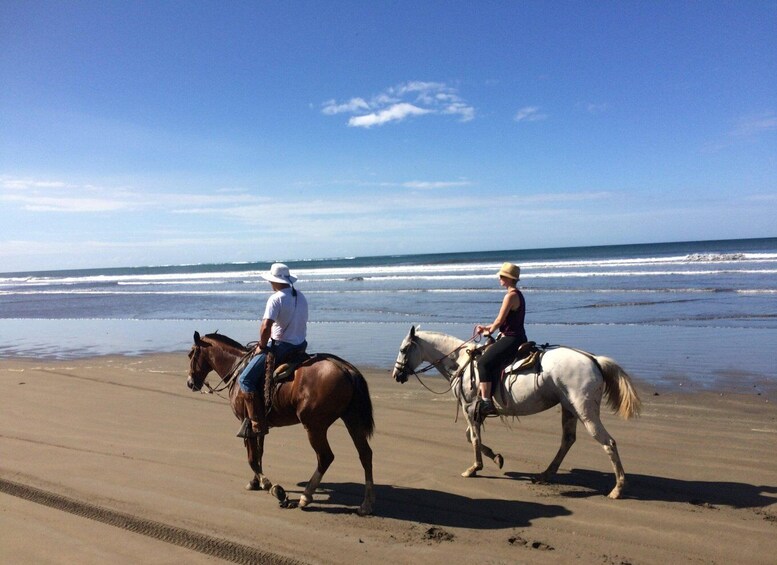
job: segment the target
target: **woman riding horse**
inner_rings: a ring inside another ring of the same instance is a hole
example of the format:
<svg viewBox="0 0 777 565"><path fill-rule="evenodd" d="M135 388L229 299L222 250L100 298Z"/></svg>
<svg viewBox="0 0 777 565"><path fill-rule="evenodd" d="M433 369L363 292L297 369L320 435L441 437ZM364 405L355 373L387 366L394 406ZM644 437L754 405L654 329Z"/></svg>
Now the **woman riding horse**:
<svg viewBox="0 0 777 565"><path fill-rule="evenodd" d="M475 332L481 335L491 335L498 329L500 333L499 339L487 348L478 361L478 371L480 379L480 402L475 405L473 417L481 423L487 415L497 414L492 398L493 383L498 381L502 371L515 357L520 345L528 341L524 327L525 313L525 303L522 293L516 288L520 275L520 268L512 263L505 262L497 274L501 285L506 291L498 315L490 325L476 325Z"/></svg>

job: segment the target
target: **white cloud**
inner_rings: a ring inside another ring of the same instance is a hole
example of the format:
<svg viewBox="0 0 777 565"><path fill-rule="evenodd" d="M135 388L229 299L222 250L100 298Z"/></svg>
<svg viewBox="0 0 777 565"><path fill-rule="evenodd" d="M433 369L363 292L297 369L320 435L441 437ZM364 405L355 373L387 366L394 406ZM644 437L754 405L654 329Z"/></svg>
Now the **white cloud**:
<svg viewBox="0 0 777 565"><path fill-rule="evenodd" d="M756 194L744 197L745 201L758 202L777 202L777 193L773 193L769 194Z"/></svg>
<svg viewBox="0 0 777 565"><path fill-rule="evenodd" d="M366 101L361 98L353 98L345 103L339 105L333 100L328 101L323 104L322 112L327 115L333 115L341 113L353 113L364 110L369 110L370 108Z"/></svg>
<svg viewBox="0 0 777 565"><path fill-rule="evenodd" d="M734 128L730 133L731 136L738 137L754 137L764 132L777 131L777 116L772 111L755 116L749 116L740 118Z"/></svg>
<svg viewBox="0 0 777 565"><path fill-rule="evenodd" d="M24 178L5 177L0 178L0 201L10 206L16 206L24 211L35 212L92 213L114 211L133 208L136 204L132 195L121 189L110 191L103 190L89 185L81 186L59 181L43 180Z"/></svg>
<svg viewBox="0 0 777 565"><path fill-rule="evenodd" d="M410 81L402 85L399 85L390 90L395 92L399 95L403 95L407 93L418 92L422 93L424 95L431 91L437 91L444 90L448 87L443 83L436 82Z"/></svg>
<svg viewBox="0 0 777 565"><path fill-rule="evenodd" d="M112 199L69 197L25 196L0 195L0 200L8 202L19 202L24 210L34 212L52 212L85 213L114 211L134 207L131 203L122 200Z"/></svg>
<svg viewBox="0 0 777 565"><path fill-rule="evenodd" d="M584 201L599 200L613 197L614 193L606 191L600 191L596 192L549 193L533 195L520 195L516 197L526 202L577 202Z"/></svg>
<svg viewBox="0 0 777 565"><path fill-rule="evenodd" d="M733 127L721 138L707 143L700 149L704 153L714 153L742 143L752 143L760 141L760 137L771 132L777 131L777 115L772 111L754 115L740 117L735 123Z"/></svg>
<svg viewBox="0 0 777 565"><path fill-rule="evenodd" d="M21 191L52 188L66 188L73 185L70 185L60 181L46 181L23 178L16 178L5 176L0 176L0 188L17 191Z"/></svg>
<svg viewBox="0 0 777 565"><path fill-rule="evenodd" d="M586 108L587 112L593 114L597 114L605 112L608 108L608 105L605 103L587 103Z"/></svg>
<svg viewBox="0 0 777 565"><path fill-rule="evenodd" d="M343 103L332 100L322 103L322 113L329 115L348 113L352 115L348 121L348 126L369 128L374 126L403 120L411 116L436 115L456 115L463 123L475 118L475 109L459 96L457 89L439 82L411 81L406 83L391 87L367 100L361 97L354 97Z"/></svg>
<svg viewBox="0 0 777 565"><path fill-rule="evenodd" d="M418 189L429 189L448 188L455 187L470 186L472 183L468 181L437 181L433 182L427 181L411 181L402 183L403 187Z"/></svg>
<svg viewBox="0 0 777 565"><path fill-rule="evenodd" d="M547 115L540 112L540 108L536 106L528 106L521 108L516 114L514 120L520 122L525 121L529 122L540 121L547 119Z"/></svg>
<svg viewBox="0 0 777 565"><path fill-rule="evenodd" d="M360 116L351 117L347 124L352 127L363 127L368 128L377 125L381 125L393 121L400 121L409 116L416 115L423 115L431 112L408 103L399 103L378 112Z"/></svg>
<svg viewBox="0 0 777 565"><path fill-rule="evenodd" d="M114 187L102 187L91 185L80 185L57 181L46 181L31 179L20 179L9 177L0 177L0 202L28 212L59 213L99 213L121 211L160 209L168 210L182 202L192 206L216 206L240 204L253 201L253 197L243 191L223 190L208 194L162 193L146 192Z"/></svg>

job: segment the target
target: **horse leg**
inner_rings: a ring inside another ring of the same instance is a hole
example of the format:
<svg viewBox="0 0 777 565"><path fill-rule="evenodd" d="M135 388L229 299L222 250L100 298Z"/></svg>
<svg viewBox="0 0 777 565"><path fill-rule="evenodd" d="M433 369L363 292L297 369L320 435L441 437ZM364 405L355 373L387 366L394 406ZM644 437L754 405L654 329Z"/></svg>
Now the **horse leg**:
<svg viewBox="0 0 777 565"><path fill-rule="evenodd" d="M318 426L307 427L309 441L317 456L317 467L306 487L299 501L300 508L304 508L312 502L313 498L313 494L318 487L324 474L335 458L330 446L327 437L327 428L322 429Z"/></svg>
<svg viewBox="0 0 777 565"><path fill-rule="evenodd" d="M368 515L372 513L375 500L372 463L372 450L368 442L366 434L362 431L351 425L345 424L358 452L360 460L365 472L365 489L364 500L357 512L361 516Z"/></svg>
<svg viewBox="0 0 777 565"><path fill-rule="evenodd" d="M576 439L577 414L562 406L562 439L560 447L555 457L550 464L547 469L536 478L536 482L543 483L547 483L557 472L563 460Z"/></svg>
<svg viewBox="0 0 777 565"><path fill-rule="evenodd" d="M504 460L502 455L493 451L490 447L481 442L480 446L482 454L491 459L498 467L500 470L503 466ZM466 433L467 441L471 443L472 441L472 433L470 428L468 426Z"/></svg>
<svg viewBox="0 0 777 565"><path fill-rule="evenodd" d="M481 426L470 420L468 415L467 417L468 423L468 431L467 435L471 442L473 448L475 460L472 466L471 466L460 475L466 478L477 476L477 472L483 469L482 456L482 446L480 437L481 433Z"/></svg>
<svg viewBox="0 0 777 565"><path fill-rule="evenodd" d="M586 428L595 440L601 444L603 448L610 458L614 471L616 480L616 484L612 490L608 495L609 498L617 499L621 497L626 484L625 475L617 449L615 440L609 434L604 427L601 421L598 413L583 414L581 418Z"/></svg>
<svg viewBox="0 0 777 565"><path fill-rule="evenodd" d="M254 437L244 438L244 443L246 447L248 460L250 466L254 473L254 476L246 486L246 490L269 490L272 485L271 481L263 475L262 466L262 461L264 442L264 435L260 435Z"/></svg>

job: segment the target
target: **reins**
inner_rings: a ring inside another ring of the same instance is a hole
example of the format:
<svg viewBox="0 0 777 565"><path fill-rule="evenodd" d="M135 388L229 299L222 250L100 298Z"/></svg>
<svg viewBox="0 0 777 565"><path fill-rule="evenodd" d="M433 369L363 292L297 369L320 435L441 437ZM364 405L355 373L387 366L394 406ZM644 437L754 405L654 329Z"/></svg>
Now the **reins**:
<svg viewBox="0 0 777 565"><path fill-rule="evenodd" d="M480 339L480 334L474 333L472 337L465 341L448 353L443 355L436 360L429 362L429 364L421 369L408 371L413 374L421 385L430 392L437 395L445 394L452 390L455 381L458 377L472 361L473 357L470 355L470 361L464 364L454 373L449 373L446 371L439 371L446 375L449 385L446 390L439 392L432 389L421 380L419 374L427 372L435 368L444 360L451 357L463 348L469 343L479 343Z"/></svg>
<svg viewBox="0 0 777 565"><path fill-rule="evenodd" d="M220 377L220 381L215 388L210 386L208 382L204 381L202 386L206 388L211 393L213 393L225 400L229 401L229 398L222 396L220 393L230 388L233 383L236 376L237 369L242 365L245 360L252 356L253 356L255 347L258 342L251 342L246 345L247 351L238 359L234 363L231 369L226 373L224 377Z"/></svg>
<svg viewBox="0 0 777 565"><path fill-rule="evenodd" d="M453 379L448 380L449 384L448 388L443 391L436 391L432 389L424 383L416 372L413 372L413 374L421 385L427 390L432 393L436 395L442 395L448 393L452 389L453 385Z"/></svg>

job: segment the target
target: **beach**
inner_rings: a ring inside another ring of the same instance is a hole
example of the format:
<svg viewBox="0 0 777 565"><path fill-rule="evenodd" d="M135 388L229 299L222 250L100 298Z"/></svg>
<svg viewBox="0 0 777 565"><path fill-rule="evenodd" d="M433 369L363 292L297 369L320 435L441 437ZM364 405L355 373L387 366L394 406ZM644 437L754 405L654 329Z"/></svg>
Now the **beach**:
<svg viewBox="0 0 777 565"><path fill-rule="evenodd" d="M366 563L773 563L777 549L777 394L773 387L659 390L653 383L634 378L644 406L640 419L624 421L605 411L602 421L616 440L629 482L623 500L607 499L614 480L607 456L582 427L553 484L534 484L530 479L548 465L560 443L560 409L503 423L489 419L483 441L505 457L501 470L489 460L477 479L459 476L474 459L451 395L434 395L414 380L401 386L390 378L391 365L362 368L370 387L377 425L373 440L376 500L374 515L361 518L355 513L363 494L363 471L346 430L340 421L328 433L336 457L309 509L284 508L268 493L243 490L251 475L241 440L235 437L238 426L226 400L211 394L192 393L186 388L187 352L54 360L0 358L0 546L5 563L200 563L233 562ZM273 429L266 441L264 472L296 501L315 467L315 457L302 426ZM425 379L430 389L445 390L440 378Z"/></svg>

